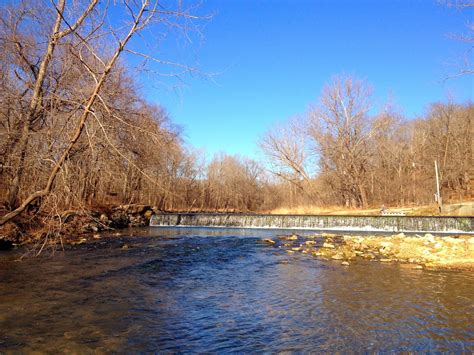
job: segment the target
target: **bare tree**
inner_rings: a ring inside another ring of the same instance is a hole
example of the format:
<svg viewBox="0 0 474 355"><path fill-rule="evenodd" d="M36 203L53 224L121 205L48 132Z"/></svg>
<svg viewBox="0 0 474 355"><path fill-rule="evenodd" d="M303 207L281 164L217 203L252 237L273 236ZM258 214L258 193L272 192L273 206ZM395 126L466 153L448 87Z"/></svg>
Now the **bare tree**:
<svg viewBox="0 0 474 355"><path fill-rule="evenodd" d="M98 0L90 0L82 6L75 4L68 6L64 0L53 3L54 20L47 37L47 44L39 60L28 59L18 28L24 14L32 12L25 9L19 17L13 15L2 19L2 42L17 48L16 56L25 63L19 63L27 69L20 71L13 71L11 77L6 77L4 81L11 80L15 76L26 85L26 96L30 103L25 111L20 113L17 122L17 133L13 132L8 149L10 153L9 165L13 178L8 199L13 210L0 218L0 225L4 224L21 213L31 204L49 195L54 188L57 178L74 156L83 151L90 142L90 135L84 136L91 122L95 122L108 146L134 169L150 180L154 180L134 162L133 157L123 154L110 136L105 118L119 121L133 127L131 122L123 119L123 114L117 115L108 100L112 93L110 83L120 81L120 57L136 34L159 23L179 27L182 19L187 20L196 18L184 10L179 1L175 8L166 8L157 1L142 0L138 2L125 0L121 3L98 6ZM27 157L34 126L38 121L44 126L55 124L56 117L51 109L59 109L64 117L63 131L52 140L50 148L52 155L48 160L52 163L43 186L26 196L19 205L17 204L19 193L27 163ZM128 20L120 28L108 27L105 22L108 6L120 6ZM67 65L73 62L76 66L78 75L74 89L75 96L59 85L63 84L61 77L75 70ZM22 76L25 71L29 71L28 82ZM14 14L16 9L12 9L9 14ZM128 52L135 53L132 47Z"/></svg>
<svg viewBox="0 0 474 355"><path fill-rule="evenodd" d="M44 87L48 69L58 43L61 39L73 33L81 26L84 21L94 9L98 2L97 0L92 0L87 7L77 18L72 24L68 24L65 28L61 30L61 25L64 18L65 4L65 0L61 0L55 6L57 13L44 55L39 64L34 65L30 62L29 65L34 75L35 79L28 109L25 114L20 118L22 126L20 136L18 140L18 148L19 154L14 171L15 171L10 193L9 202L11 206L15 207L17 202L17 197L20 181L23 175L24 162L28 141L30 131L35 121L39 119L42 101L42 92ZM22 48L17 39L16 44L21 55ZM4 223L2 218L0 221L0 225Z"/></svg>
<svg viewBox="0 0 474 355"><path fill-rule="evenodd" d="M310 187L313 180L308 171L311 160L308 156L308 145L304 119L300 117L294 117L283 124L278 124L270 128L259 141L259 146L269 162L270 170L273 174L297 187L301 191L310 194Z"/></svg>
<svg viewBox="0 0 474 355"><path fill-rule="evenodd" d="M223 154L217 154L207 167L207 176L210 201L209 207L214 210L237 211L253 211L258 209L263 201L261 185L259 180L262 173L262 169L255 161L248 159L244 159L238 156L234 156Z"/></svg>
<svg viewBox="0 0 474 355"><path fill-rule="evenodd" d="M471 20L467 21L465 25L465 31L460 34L450 35L456 40L462 42L466 44L466 49L462 56L458 62L458 68L456 73L450 76L450 78L473 74L474 70L471 64L474 47L474 24L472 20L472 12L471 14ZM472 11L474 8L474 2L470 0L449 0L445 1L441 1L449 7L456 9L460 11Z"/></svg>
<svg viewBox="0 0 474 355"><path fill-rule="evenodd" d="M309 130L320 156L320 167L335 188L339 190L347 205L368 206L368 189L367 182L369 173L372 168L371 161L370 141L376 130L373 120L369 117L371 90L367 84L350 76L335 77L332 82L324 88L319 103L309 112Z"/></svg>

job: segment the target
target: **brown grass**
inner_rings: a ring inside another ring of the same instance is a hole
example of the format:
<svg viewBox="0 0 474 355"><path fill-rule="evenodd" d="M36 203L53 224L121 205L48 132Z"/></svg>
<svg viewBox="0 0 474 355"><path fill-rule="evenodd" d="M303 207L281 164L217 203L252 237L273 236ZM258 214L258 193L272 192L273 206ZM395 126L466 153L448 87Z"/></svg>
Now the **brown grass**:
<svg viewBox="0 0 474 355"><path fill-rule="evenodd" d="M323 207L307 205L306 206L288 207L283 207L268 211L265 212L270 214L297 215L356 215L367 216L380 215L380 207L374 207L365 209L343 208L336 206ZM467 213L447 212L440 214L437 205L426 205L424 206L398 207L385 206L389 211L396 212L402 212L408 216L457 216L461 215L470 216L473 214Z"/></svg>

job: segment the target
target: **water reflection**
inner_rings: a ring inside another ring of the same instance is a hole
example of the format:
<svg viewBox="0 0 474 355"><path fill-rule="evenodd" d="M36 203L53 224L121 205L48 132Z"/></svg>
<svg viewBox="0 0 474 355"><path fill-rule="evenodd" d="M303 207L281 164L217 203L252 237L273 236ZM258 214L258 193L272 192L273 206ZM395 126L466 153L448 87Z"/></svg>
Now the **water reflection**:
<svg viewBox="0 0 474 355"><path fill-rule="evenodd" d="M474 277L471 273L435 272L403 269L397 266L373 263L353 264L347 269L337 263L320 261L304 255L289 255L258 241L281 232L272 231L208 229L152 229L132 231L139 236L102 240L69 250L52 258L30 259L14 263L15 253L0 254L0 350L112 351L227 352L286 351L403 350L474 351L473 334ZM125 243L131 248L122 248Z"/></svg>

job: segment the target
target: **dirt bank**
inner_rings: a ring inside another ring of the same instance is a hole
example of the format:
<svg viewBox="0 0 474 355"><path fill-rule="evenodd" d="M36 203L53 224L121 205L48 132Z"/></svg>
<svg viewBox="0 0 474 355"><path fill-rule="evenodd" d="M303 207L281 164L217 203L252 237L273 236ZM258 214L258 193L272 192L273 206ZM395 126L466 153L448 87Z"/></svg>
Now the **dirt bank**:
<svg viewBox="0 0 474 355"><path fill-rule="evenodd" d="M131 227L136 227L147 226L153 213L158 212L155 208L145 205L133 205L107 206L103 206L93 210L69 210L56 215L37 214L32 216L26 215L14 222L10 222L0 227L0 250L6 250L21 245L38 243L59 244L75 244L82 243L89 239L98 238L98 232L118 230Z"/></svg>

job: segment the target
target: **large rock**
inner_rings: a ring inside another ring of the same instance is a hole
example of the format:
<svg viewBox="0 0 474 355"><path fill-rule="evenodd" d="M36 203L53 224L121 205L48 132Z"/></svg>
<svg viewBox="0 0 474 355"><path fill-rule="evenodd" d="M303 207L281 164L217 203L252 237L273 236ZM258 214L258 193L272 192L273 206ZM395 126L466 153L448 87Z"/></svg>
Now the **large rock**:
<svg viewBox="0 0 474 355"><path fill-rule="evenodd" d="M139 227L146 226L147 224L147 222L143 216L139 215L133 215L129 216L129 226L132 227Z"/></svg>
<svg viewBox="0 0 474 355"><path fill-rule="evenodd" d="M122 211L115 211L111 216L111 227L114 228L124 228L128 227L130 221L129 216L126 212Z"/></svg>

